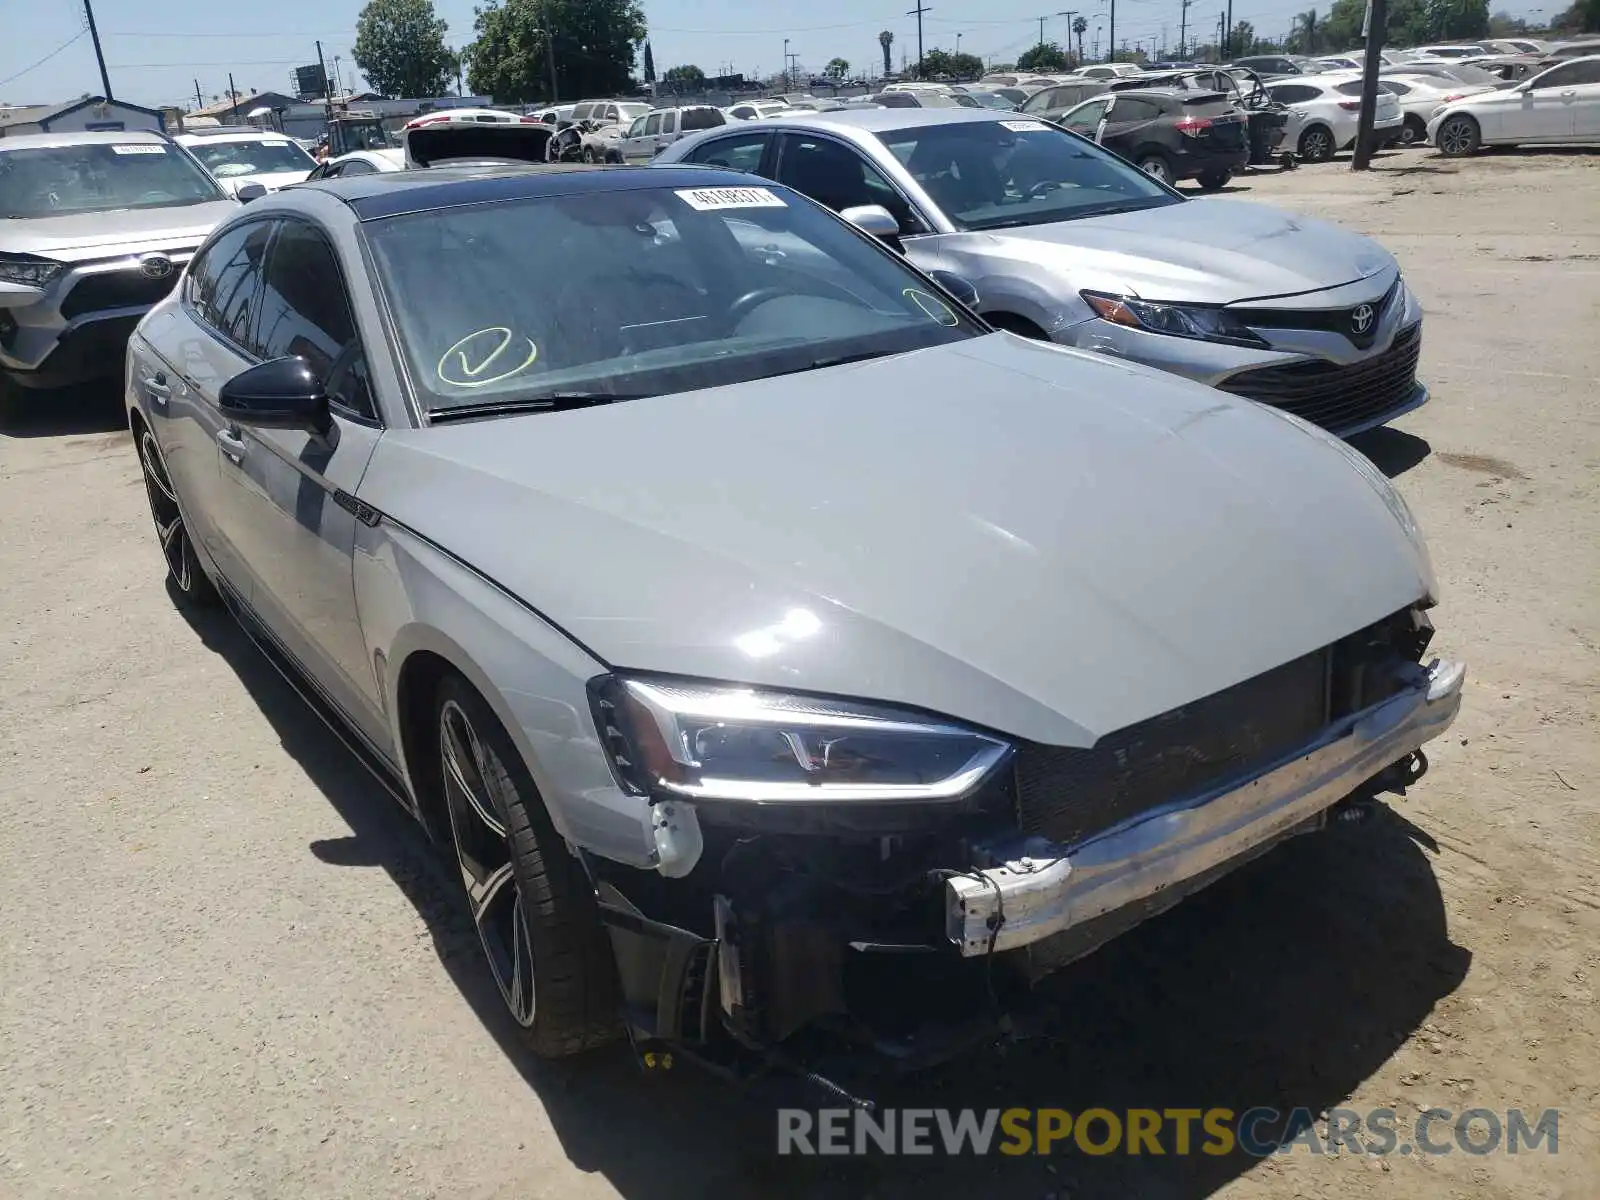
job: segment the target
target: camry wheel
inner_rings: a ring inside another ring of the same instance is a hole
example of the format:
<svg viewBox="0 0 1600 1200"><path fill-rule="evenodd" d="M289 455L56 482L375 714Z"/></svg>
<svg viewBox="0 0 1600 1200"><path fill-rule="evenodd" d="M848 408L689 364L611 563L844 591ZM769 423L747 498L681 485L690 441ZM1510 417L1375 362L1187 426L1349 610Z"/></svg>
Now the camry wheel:
<svg viewBox="0 0 1600 1200"><path fill-rule="evenodd" d="M1173 181L1171 167L1165 157L1156 154L1152 154L1140 158L1137 163L1138 168L1159 181L1171 185Z"/></svg>
<svg viewBox="0 0 1600 1200"><path fill-rule="evenodd" d="M1305 130L1299 139L1298 148L1299 157L1308 162L1322 162L1331 158L1336 150L1331 132L1325 127L1318 125Z"/></svg>
<svg viewBox="0 0 1600 1200"><path fill-rule="evenodd" d="M180 509L177 497L153 434L147 427L138 431L137 441L144 481L158 540L164 556L171 585L185 602L200 606L215 604L219 597L198 559Z"/></svg>
<svg viewBox="0 0 1600 1200"><path fill-rule="evenodd" d="M536 1055L555 1057L576 1053L611 1039L619 1031L615 1006L614 966L587 878L551 824L522 761L493 711L464 681L452 676L442 683L437 703L438 761L454 851L472 921L507 1009Z"/></svg>
<svg viewBox="0 0 1600 1200"><path fill-rule="evenodd" d="M1421 119L1413 114L1408 114L1405 118L1397 140L1401 146L1410 147L1418 144L1426 139L1426 128Z"/></svg>
<svg viewBox="0 0 1600 1200"><path fill-rule="evenodd" d="M1436 134L1436 144L1441 153L1449 158L1470 155L1478 149L1481 141L1481 130L1476 120L1467 114L1454 114L1441 123Z"/></svg>

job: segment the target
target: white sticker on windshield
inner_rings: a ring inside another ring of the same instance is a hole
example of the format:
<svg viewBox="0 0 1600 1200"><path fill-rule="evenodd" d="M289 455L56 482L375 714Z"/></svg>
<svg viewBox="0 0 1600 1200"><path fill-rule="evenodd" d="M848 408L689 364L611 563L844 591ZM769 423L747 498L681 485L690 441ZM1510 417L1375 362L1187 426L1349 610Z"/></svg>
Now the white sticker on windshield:
<svg viewBox="0 0 1600 1200"><path fill-rule="evenodd" d="M268 139L263 139L261 144L265 146L277 148L285 147L289 145L288 140Z"/></svg>
<svg viewBox="0 0 1600 1200"><path fill-rule="evenodd" d="M1045 130L1047 126L1041 122L1028 120L1004 120L999 123L1005 128L1014 132L1032 132Z"/></svg>
<svg viewBox="0 0 1600 1200"><path fill-rule="evenodd" d="M160 155L165 153L165 146L158 144L114 144L111 148L116 155Z"/></svg>
<svg viewBox="0 0 1600 1200"><path fill-rule="evenodd" d="M722 187L714 188L677 190L676 194L698 212L731 209L785 207L787 203L769 189L758 187Z"/></svg>

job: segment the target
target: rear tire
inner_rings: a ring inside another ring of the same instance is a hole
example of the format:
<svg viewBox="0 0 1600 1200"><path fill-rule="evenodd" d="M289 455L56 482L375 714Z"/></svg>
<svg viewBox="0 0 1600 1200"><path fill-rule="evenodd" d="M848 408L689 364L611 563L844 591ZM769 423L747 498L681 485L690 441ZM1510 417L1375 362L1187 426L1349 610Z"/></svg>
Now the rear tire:
<svg viewBox="0 0 1600 1200"><path fill-rule="evenodd" d="M1135 163L1140 170L1166 184L1172 187L1174 180L1171 166L1165 155L1154 153L1141 155Z"/></svg>
<svg viewBox="0 0 1600 1200"><path fill-rule="evenodd" d="M1336 149L1332 133L1326 126L1315 125L1302 132L1297 145L1297 153L1299 158L1307 162L1323 162L1332 158Z"/></svg>
<svg viewBox="0 0 1600 1200"><path fill-rule="evenodd" d="M504 1002L528 1048L543 1059L569 1056L608 1042L620 1034L615 965L587 875L556 832L520 754L489 705L461 677L449 673L440 683L434 711L440 784L469 912Z"/></svg>
<svg viewBox="0 0 1600 1200"><path fill-rule="evenodd" d="M1233 176L1233 171L1222 169L1210 169L1199 172L1196 179L1201 191L1216 191L1226 186L1231 180Z"/></svg>
<svg viewBox="0 0 1600 1200"><path fill-rule="evenodd" d="M1401 131L1398 138L1399 144L1404 147L1414 146L1426 140L1426 127L1424 122L1414 114L1407 114L1404 119Z"/></svg>
<svg viewBox="0 0 1600 1200"><path fill-rule="evenodd" d="M1468 114L1458 113L1447 118L1440 124L1436 136L1437 149L1446 157L1464 157L1475 153L1481 146L1481 130L1477 121Z"/></svg>
<svg viewBox="0 0 1600 1200"><path fill-rule="evenodd" d="M0 373L0 423L10 424L21 419L24 410L23 399L24 390L7 375Z"/></svg>
<svg viewBox="0 0 1600 1200"><path fill-rule="evenodd" d="M598 164L601 160L600 154L593 146L585 145L582 150L582 159L585 163L592 164Z"/></svg>

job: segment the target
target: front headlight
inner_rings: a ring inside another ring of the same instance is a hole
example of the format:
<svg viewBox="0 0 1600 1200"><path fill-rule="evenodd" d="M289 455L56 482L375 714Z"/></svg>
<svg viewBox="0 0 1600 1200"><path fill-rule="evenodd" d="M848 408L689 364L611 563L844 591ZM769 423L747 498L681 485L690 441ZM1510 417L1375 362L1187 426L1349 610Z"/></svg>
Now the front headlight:
<svg viewBox="0 0 1600 1200"><path fill-rule="evenodd" d="M1232 313L1223 308L1153 302L1130 297L1087 291L1079 294L1095 313L1104 320L1130 328L1166 335L1255 347L1265 347L1267 343L1247 327Z"/></svg>
<svg viewBox="0 0 1600 1200"><path fill-rule="evenodd" d="M882 802L956 799L969 793L1009 755L1010 745L997 738L933 718L876 705L803 696L736 686L605 676L590 682L590 692L595 718L620 783L636 793L709 800L784 803Z"/></svg>
<svg viewBox="0 0 1600 1200"><path fill-rule="evenodd" d="M30 255L0 254L0 281L39 288L43 288L64 269L64 264Z"/></svg>

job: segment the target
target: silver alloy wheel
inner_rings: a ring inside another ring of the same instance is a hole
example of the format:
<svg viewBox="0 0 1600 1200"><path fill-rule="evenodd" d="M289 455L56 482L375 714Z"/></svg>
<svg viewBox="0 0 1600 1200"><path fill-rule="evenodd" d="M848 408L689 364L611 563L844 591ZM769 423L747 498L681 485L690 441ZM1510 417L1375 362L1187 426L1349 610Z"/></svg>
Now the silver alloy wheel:
<svg viewBox="0 0 1600 1200"><path fill-rule="evenodd" d="M467 713L453 700L446 700L440 711L440 750L446 800L454 846L472 918L499 989L511 1014L522 1027L532 1027L536 1009L532 944L520 884L516 876L504 792L512 786L504 773L491 763Z"/></svg>
<svg viewBox="0 0 1600 1200"><path fill-rule="evenodd" d="M1412 122L1408 120L1402 124L1399 136L1399 143L1404 146L1413 145L1420 141L1422 136Z"/></svg>
<svg viewBox="0 0 1600 1200"><path fill-rule="evenodd" d="M1139 164L1141 169L1147 174L1164 183L1171 183L1170 171L1164 159L1152 155Z"/></svg>
<svg viewBox="0 0 1600 1200"><path fill-rule="evenodd" d="M1468 118L1458 116L1447 119L1440 128L1437 137L1440 150L1447 155L1459 155L1469 153L1473 144L1473 128Z"/></svg>
<svg viewBox="0 0 1600 1200"><path fill-rule="evenodd" d="M194 590L193 557L188 548L188 537L175 492L166 473L153 434L147 429L140 434L139 450L147 493L160 544L172 578L179 590L187 594Z"/></svg>
<svg viewBox="0 0 1600 1200"><path fill-rule="evenodd" d="M1333 151L1331 135L1319 126L1306 132L1301 141L1301 157L1309 161L1319 161L1332 156Z"/></svg>

